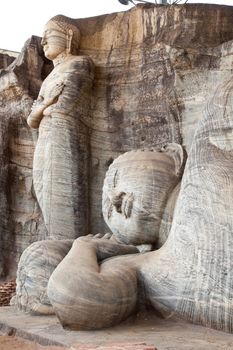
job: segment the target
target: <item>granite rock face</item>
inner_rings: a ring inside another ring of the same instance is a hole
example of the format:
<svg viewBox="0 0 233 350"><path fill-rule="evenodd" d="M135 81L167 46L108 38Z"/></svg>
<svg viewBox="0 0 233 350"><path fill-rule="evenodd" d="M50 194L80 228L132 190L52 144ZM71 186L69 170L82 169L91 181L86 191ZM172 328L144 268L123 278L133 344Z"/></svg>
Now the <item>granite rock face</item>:
<svg viewBox="0 0 233 350"><path fill-rule="evenodd" d="M31 108L32 102L39 90L42 80L45 76L47 68L47 63L43 60L38 38L32 37L26 44L19 57L7 68L0 70L0 99L1 103L0 114L1 115L0 122L1 164L0 173L1 192L0 243L0 277L14 277L17 266L17 262L24 249L31 243L45 237L46 233L39 209L35 198L32 183L32 161L35 143L37 138L37 134L31 131L27 125L26 120Z"/></svg>
<svg viewBox="0 0 233 350"><path fill-rule="evenodd" d="M79 54L91 57L95 65L94 86L91 98L91 117L87 125L90 131L90 163L88 184L89 190L89 231L93 233L109 231L102 218L101 200L104 175L109 166L118 155L129 150L162 147L169 143L181 144L189 154L196 125L202 114L208 97L212 94L216 86L229 76L232 68L233 36L233 28L232 24L233 8L226 6L204 5L168 6L138 6L126 12L76 21L82 35ZM0 238L0 272L2 277L14 276L17 262L24 249L32 242L48 237L34 193L32 182L32 158L37 137L37 133L30 130L26 123L33 100L37 97L42 82L51 70L48 62L43 55L38 38L33 37L27 43L20 56L7 68L0 71L0 99L1 103L0 136L0 154L1 162L0 175L1 197Z"/></svg>
<svg viewBox="0 0 233 350"><path fill-rule="evenodd" d="M102 230L101 208L99 202L101 195L102 179L111 160L122 152L131 150L165 145L169 142L181 143L189 152L196 124L202 113L207 98L213 91L217 83L222 81L228 75L232 65L231 57L233 32L231 22L233 8L229 7L199 5L169 7L139 6L128 12L99 18L99 30L96 30L96 19L79 21L79 27L83 31L82 52L92 58L96 66L93 102L93 113L91 143L91 150L92 154L90 203L92 215L91 231Z"/></svg>
<svg viewBox="0 0 233 350"><path fill-rule="evenodd" d="M6 68L14 61L16 57L10 55L6 53L1 52L1 49L0 51L0 69L4 69Z"/></svg>

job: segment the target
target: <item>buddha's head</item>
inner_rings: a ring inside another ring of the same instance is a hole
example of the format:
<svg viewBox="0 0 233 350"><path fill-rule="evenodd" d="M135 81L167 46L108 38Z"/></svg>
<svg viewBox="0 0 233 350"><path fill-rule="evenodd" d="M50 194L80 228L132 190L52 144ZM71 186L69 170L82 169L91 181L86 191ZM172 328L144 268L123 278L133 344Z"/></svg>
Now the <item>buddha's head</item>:
<svg viewBox="0 0 233 350"><path fill-rule="evenodd" d="M48 59L53 60L61 54L72 54L76 55L78 53L78 49L80 41L80 32L76 25L75 20L62 15L57 15L49 20L45 26L43 35L41 43L43 47L45 55Z"/></svg>
<svg viewBox="0 0 233 350"><path fill-rule="evenodd" d="M130 151L118 157L110 166L105 178L103 190L103 199L102 203L104 219L117 240L122 243L139 245L140 244L155 244L158 238L159 230L164 210L169 196L174 188L180 180L182 171L183 159L183 151L181 146L177 144L171 144L160 151Z"/></svg>

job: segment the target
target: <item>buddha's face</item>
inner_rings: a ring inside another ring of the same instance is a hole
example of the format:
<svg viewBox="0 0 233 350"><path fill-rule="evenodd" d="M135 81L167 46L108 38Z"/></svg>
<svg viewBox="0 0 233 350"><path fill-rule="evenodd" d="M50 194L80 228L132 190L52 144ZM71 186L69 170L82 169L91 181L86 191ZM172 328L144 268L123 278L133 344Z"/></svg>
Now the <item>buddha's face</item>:
<svg viewBox="0 0 233 350"><path fill-rule="evenodd" d="M44 31L43 37L41 43L42 46L46 57L50 60L54 60L57 56L66 51L67 42L67 38L65 32L62 32L61 28L54 22L53 21L49 21L46 25Z"/></svg>
<svg viewBox="0 0 233 350"><path fill-rule="evenodd" d="M118 241L128 244L154 244L158 238L161 221L168 197L171 191L176 185L180 178L176 173L176 167L173 157L169 154L164 152L134 151L126 153L115 160L109 168L106 174L103 190L103 214L105 221Z"/></svg>
<svg viewBox="0 0 233 350"><path fill-rule="evenodd" d="M134 169L126 166L123 168L118 168L113 176L113 186L109 183L107 186L103 200L103 210L105 221L118 241L128 244L135 244L154 243L157 238L156 236L158 228L153 210L156 205L156 196L153 196L154 193L151 188L150 178L153 175L151 170L140 168Z"/></svg>

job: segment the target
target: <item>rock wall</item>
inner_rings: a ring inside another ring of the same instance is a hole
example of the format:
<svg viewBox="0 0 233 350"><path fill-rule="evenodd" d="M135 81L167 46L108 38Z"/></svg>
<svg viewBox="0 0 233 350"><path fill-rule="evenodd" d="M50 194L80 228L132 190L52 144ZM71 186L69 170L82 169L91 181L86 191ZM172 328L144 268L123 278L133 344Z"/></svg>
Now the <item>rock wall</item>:
<svg viewBox="0 0 233 350"><path fill-rule="evenodd" d="M196 123L201 115L207 98L212 92L216 85L229 75L232 65L232 45L233 33L232 20L233 8L225 6L203 5L168 6L139 5L129 11L111 15L77 21L83 36L81 47L83 53L92 57L96 67L92 109L91 144L92 160L90 185L91 226L91 232L97 232L103 230L100 201L104 174L111 160L121 153L132 149L162 146L169 142L182 143L189 152Z"/></svg>
<svg viewBox="0 0 233 350"><path fill-rule="evenodd" d="M37 96L42 80L45 76L44 72L47 66L42 57L42 50L39 46L39 39L33 36L26 44L19 57L7 68L0 71L0 148L1 160L0 175L1 197L0 204L1 208L0 221L0 278L6 277L10 278L14 277L17 266L17 262L23 250L31 243L35 240L41 239L45 237L45 232L39 209L33 193L32 178L32 162L34 147L38 135L31 131L27 125L26 120L29 113L33 100Z"/></svg>
<svg viewBox="0 0 233 350"><path fill-rule="evenodd" d="M90 232L94 233L106 231L101 211L101 198L104 174L114 158L122 153L133 149L161 147L170 142L181 143L189 152L197 122L202 114L207 99L217 85L230 74L233 67L233 28L232 24L233 8L228 6L190 4L186 5L168 6L138 5L130 11L85 19L76 19L82 34L80 53L91 57L95 65L95 76L91 108L93 117L89 121L91 158L90 163L89 192L90 214ZM32 242L46 237L46 232L33 191L32 178L32 157L37 134L28 128L26 121L33 100L37 95L42 81L51 69L44 57L39 42L39 38L32 37L26 44L21 54L12 65L0 72L0 155L1 159L0 178L1 193L0 240L0 276L10 277L14 276L18 259L23 250Z"/></svg>
<svg viewBox="0 0 233 350"><path fill-rule="evenodd" d="M1 50L0 52L0 69L4 69L8 67L15 59L16 58L7 54L1 53Z"/></svg>

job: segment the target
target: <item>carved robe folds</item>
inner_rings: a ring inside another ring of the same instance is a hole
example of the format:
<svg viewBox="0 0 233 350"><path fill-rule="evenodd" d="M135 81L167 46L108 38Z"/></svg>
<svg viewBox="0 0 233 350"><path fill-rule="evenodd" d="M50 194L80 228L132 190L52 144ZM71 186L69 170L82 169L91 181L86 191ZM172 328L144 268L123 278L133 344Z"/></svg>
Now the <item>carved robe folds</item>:
<svg viewBox="0 0 233 350"><path fill-rule="evenodd" d="M33 171L33 178L36 195L43 214L44 220L48 231L49 237L58 239L65 238L73 238L87 233L88 228L88 129L91 91L93 76L93 63L88 57L71 56L54 68L52 72L43 83L41 93L45 89L51 91L57 83L64 82L64 88L56 103L47 108L44 112L44 116L41 121L39 128L39 136L34 156Z"/></svg>

